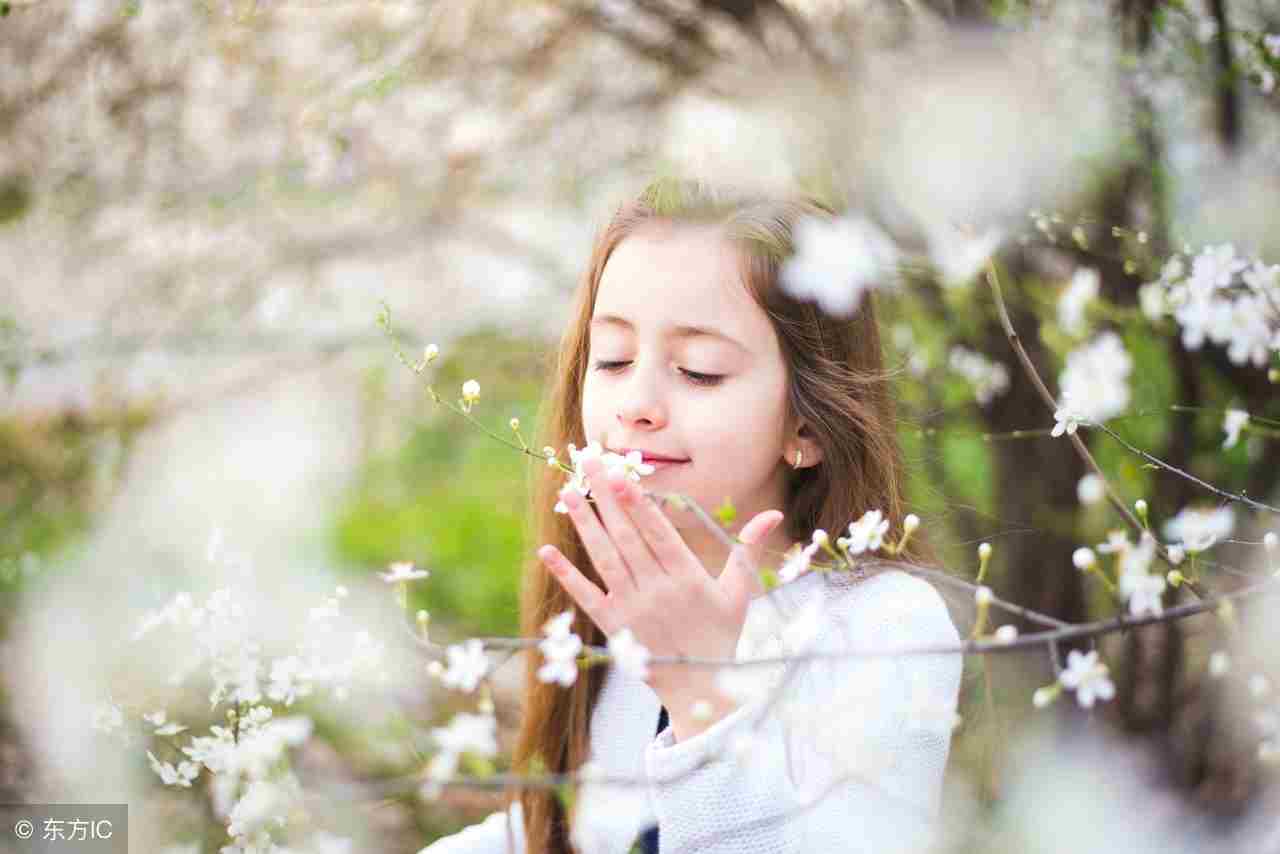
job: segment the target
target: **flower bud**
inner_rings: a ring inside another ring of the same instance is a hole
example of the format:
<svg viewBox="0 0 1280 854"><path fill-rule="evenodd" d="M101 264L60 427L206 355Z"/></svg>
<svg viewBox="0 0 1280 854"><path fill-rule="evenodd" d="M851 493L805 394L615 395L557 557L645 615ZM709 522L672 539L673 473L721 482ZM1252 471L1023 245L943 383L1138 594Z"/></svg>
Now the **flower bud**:
<svg viewBox="0 0 1280 854"><path fill-rule="evenodd" d="M1212 678L1220 678L1228 673L1230 669L1230 659L1226 652L1219 650L1211 654L1209 661L1209 673Z"/></svg>
<svg viewBox="0 0 1280 854"><path fill-rule="evenodd" d="M990 544L985 541L978 546L978 555L981 561L985 561L989 559L992 552L992 548Z"/></svg>
<svg viewBox="0 0 1280 854"><path fill-rule="evenodd" d="M919 517L915 514L908 514L903 521L903 525L904 533L909 535L919 528L920 521Z"/></svg>
<svg viewBox="0 0 1280 854"><path fill-rule="evenodd" d="M516 417L512 417L509 422L510 429L513 431L518 431L520 426L520 420Z"/></svg>
<svg viewBox="0 0 1280 854"><path fill-rule="evenodd" d="M1148 503L1143 499L1138 499L1133 506L1136 514L1143 524L1147 524L1148 518Z"/></svg>
<svg viewBox="0 0 1280 854"><path fill-rule="evenodd" d="M1179 587L1186 579L1180 571L1175 569L1167 573L1166 578L1167 583L1172 587L1175 588Z"/></svg>
<svg viewBox="0 0 1280 854"><path fill-rule="evenodd" d="M994 637L998 642L1006 644L1011 643L1017 638L1018 634L1017 627L1011 624L1001 625L995 632Z"/></svg>
<svg viewBox="0 0 1280 854"><path fill-rule="evenodd" d="M989 605L992 599L992 592L989 587L983 586L976 587L974 598L976 603L980 606L985 606Z"/></svg>
<svg viewBox="0 0 1280 854"><path fill-rule="evenodd" d="M1253 674L1248 681L1248 689L1251 696L1255 699L1260 699L1270 692L1270 683L1266 676L1262 674Z"/></svg>
<svg viewBox="0 0 1280 854"><path fill-rule="evenodd" d="M1264 535L1262 543L1267 550L1275 550L1280 543L1280 537L1274 532L1269 531Z"/></svg>
<svg viewBox="0 0 1280 854"><path fill-rule="evenodd" d="M1184 547L1180 545L1171 545L1167 550L1167 558L1170 563L1176 566L1184 560L1186 552Z"/></svg>
<svg viewBox="0 0 1280 854"><path fill-rule="evenodd" d="M1085 547L1080 547L1073 552L1072 561L1075 567L1080 570L1084 571L1089 569L1096 565L1096 557L1092 549Z"/></svg>
<svg viewBox="0 0 1280 854"><path fill-rule="evenodd" d="M430 364L439 356L439 347L434 343L427 346L424 351L424 364Z"/></svg>
<svg viewBox="0 0 1280 854"><path fill-rule="evenodd" d="M829 542L829 537L827 533L824 529L815 529L812 535L812 543L819 545L824 545Z"/></svg>
<svg viewBox="0 0 1280 854"><path fill-rule="evenodd" d="M1045 708L1055 700L1058 694L1057 685L1052 686L1045 686L1037 689L1033 695L1033 706L1038 709Z"/></svg>
<svg viewBox="0 0 1280 854"><path fill-rule="evenodd" d="M480 395L480 386L477 380L472 379L465 382L462 387L462 395L465 402L471 403L478 399Z"/></svg>

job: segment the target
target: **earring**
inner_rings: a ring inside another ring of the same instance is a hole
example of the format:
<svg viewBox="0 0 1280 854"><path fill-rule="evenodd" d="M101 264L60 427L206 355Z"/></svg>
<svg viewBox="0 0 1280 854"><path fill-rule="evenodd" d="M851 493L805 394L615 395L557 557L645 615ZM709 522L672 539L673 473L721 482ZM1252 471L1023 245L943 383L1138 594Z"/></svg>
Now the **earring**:
<svg viewBox="0 0 1280 854"><path fill-rule="evenodd" d="M796 460L794 466L795 470L800 468L803 455L802 449L797 449Z"/></svg>

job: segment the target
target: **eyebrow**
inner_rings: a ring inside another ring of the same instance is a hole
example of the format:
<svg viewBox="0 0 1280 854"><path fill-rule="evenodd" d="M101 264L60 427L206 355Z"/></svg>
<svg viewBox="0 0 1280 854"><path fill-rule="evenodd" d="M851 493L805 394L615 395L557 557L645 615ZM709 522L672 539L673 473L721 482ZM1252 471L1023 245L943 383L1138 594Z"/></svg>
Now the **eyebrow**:
<svg viewBox="0 0 1280 854"><path fill-rule="evenodd" d="M712 337L728 343L749 354L750 352L746 346L731 336L713 327L683 324L670 327L669 334L677 338ZM603 314L592 317L591 326L617 326L630 330L634 330L634 325L626 319L620 316L612 314Z"/></svg>

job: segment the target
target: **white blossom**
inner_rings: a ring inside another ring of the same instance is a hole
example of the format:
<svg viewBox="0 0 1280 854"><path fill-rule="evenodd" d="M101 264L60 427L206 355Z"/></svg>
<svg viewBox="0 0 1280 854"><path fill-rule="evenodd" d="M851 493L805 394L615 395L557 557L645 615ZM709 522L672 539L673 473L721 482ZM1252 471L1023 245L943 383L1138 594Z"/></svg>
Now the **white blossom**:
<svg viewBox="0 0 1280 854"><path fill-rule="evenodd" d="M1055 413L1056 424L1052 435L1059 436L1062 432L1073 433L1075 425L1082 423L1100 423L1121 414L1127 408L1130 398L1128 378L1132 368L1132 361L1118 335L1110 330L1096 336L1092 341L1068 354L1065 366L1059 377L1060 393L1059 411Z"/></svg>
<svg viewBox="0 0 1280 854"><path fill-rule="evenodd" d="M291 800L283 787L276 783L265 780L253 780L230 813L228 824L228 833L234 837L250 836L272 822L283 826L284 820L281 814L286 810Z"/></svg>
<svg viewBox="0 0 1280 854"><path fill-rule="evenodd" d="M1051 432L1051 436L1056 438L1064 434L1074 436L1080 424L1088 422L1083 414L1072 408L1065 395L1054 413L1055 424Z"/></svg>
<svg viewBox="0 0 1280 854"><path fill-rule="evenodd" d="M286 706L290 706L300 697L312 695L311 674L305 662L297 656L288 656L273 660L269 677L267 696L271 699L282 703Z"/></svg>
<svg viewBox="0 0 1280 854"><path fill-rule="evenodd" d="M1189 276L1180 260L1171 259L1158 282L1152 283L1161 293L1161 298L1182 329L1182 344L1189 350L1200 349L1207 340L1225 348L1232 364L1265 367L1271 352L1280 349L1280 317L1275 308L1280 297L1280 265L1267 265L1259 260L1238 257L1232 244L1206 247L1193 259Z"/></svg>
<svg viewBox="0 0 1280 854"><path fill-rule="evenodd" d="M650 674L648 664L651 654L647 648L636 640L630 628L624 628L609 639L608 644L609 651L614 657L614 662L622 672L639 680L646 680Z"/></svg>
<svg viewBox="0 0 1280 854"><path fill-rule="evenodd" d="M1144 530L1137 545L1128 545L1120 551L1119 556L1118 571L1120 576L1131 575L1142 575L1148 573L1156 555L1157 543L1153 535Z"/></svg>
<svg viewBox="0 0 1280 854"><path fill-rule="evenodd" d="M150 766L160 778L165 785L189 788L191 784L199 775L199 764L188 760L180 761L176 767L171 763L159 761L149 750L147 755Z"/></svg>
<svg viewBox="0 0 1280 854"><path fill-rule="evenodd" d="M464 712L456 714L446 727L433 728L429 733L439 749L427 767L427 779L421 790L423 797L434 798L439 794L439 784L456 773L459 758L465 753L485 758L497 755L496 718L491 714L473 714Z"/></svg>
<svg viewBox="0 0 1280 854"><path fill-rule="evenodd" d="M1137 616L1148 614L1161 614L1163 610L1161 597L1166 588L1166 579L1158 574L1131 572L1120 574L1118 582L1118 587L1122 595L1128 598L1130 615Z"/></svg>
<svg viewBox="0 0 1280 854"><path fill-rule="evenodd" d="M92 729L106 733L111 733L123 724L123 713L120 707L113 702L105 701L95 705L91 711L91 725Z"/></svg>
<svg viewBox="0 0 1280 854"><path fill-rule="evenodd" d="M875 552L883 546L883 538L888 529L890 524L889 520L884 518L881 510L867 510L859 520L849 525L849 536L847 542L847 548L850 554L857 555L866 552Z"/></svg>
<svg viewBox="0 0 1280 854"><path fill-rule="evenodd" d="M1098 504L1105 496L1105 483L1101 477L1095 473L1091 472L1084 475L1077 484L1077 497L1081 504L1088 505Z"/></svg>
<svg viewBox="0 0 1280 854"><path fill-rule="evenodd" d="M442 682L447 686L469 693L473 692L481 679L486 675L488 668L488 660L484 650L484 643L479 638L471 638L460 644L454 644L447 647L448 666L441 676Z"/></svg>
<svg viewBox="0 0 1280 854"><path fill-rule="evenodd" d="M1109 554L1122 552L1131 546L1131 542L1128 537L1127 533L1122 530L1116 529L1108 532L1108 538L1106 542L1097 545L1097 550L1102 553Z"/></svg>
<svg viewBox="0 0 1280 854"><path fill-rule="evenodd" d="M150 714L143 714L144 720L153 726L155 735L165 737L175 735L187 730L187 727L174 722L167 721L167 714L163 709Z"/></svg>
<svg viewBox="0 0 1280 854"><path fill-rule="evenodd" d="M380 573L380 577L388 584L398 583L427 578L430 574L428 570L415 570L413 562L391 562L388 572Z"/></svg>
<svg viewBox="0 0 1280 854"><path fill-rule="evenodd" d="M1085 322L1087 305L1099 295L1100 276L1097 270L1090 268L1080 268L1075 271L1068 286L1063 292L1058 302L1058 322L1065 332L1073 336L1082 336L1086 330Z"/></svg>
<svg viewBox="0 0 1280 854"><path fill-rule="evenodd" d="M999 249L1005 237L1004 231L990 227L978 236L971 236L956 228L938 229L929 242L929 252L932 263L938 270L941 283L944 287L953 288L967 284L984 268L989 260Z"/></svg>
<svg viewBox="0 0 1280 854"><path fill-rule="evenodd" d="M541 665L536 675L541 682L556 683L566 687L571 685L576 681L578 670L576 659L583 647L581 639L577 634L572 632L573 610L563 612L550 620L543 627L547 637L539 642L539 648L545 658L545 663Z"/></svg>
<svg viewBox="0 0 1280 854"><path fill-rule="evenodd" d="M948 358L950 368L965 378L974 388L975 398L979 405L986 406L998 395L1002 394L1008 390L1010 383L1009 371L1004 364L990 360L982 354L957 345L950 350Z"/></svg>
<svg viewBox="0 0 1280 854"><path fill-rule="evenodd" d="M601 459L607 474L618 471L625 477L638 482L642 476L650 475L656 470L652 464L643 463L643 455L641 451L633 450L624 455L613 452L607 452L602 455Z"/></svg>
<svg viewBox="0 0 1280 854"><path fill-rule="evenodd" d="M866 291L888 286L896 282L897 249L889 238L871 221L859 216L845 216L830 221L816 218L805 218L797 222L794 231L795 253L783 263L780 273L781 286L792 298L802 301L816 301L826 314L839 317L849 317L857 310Z"/></svg>
<svg viewBox="0 0 1280 854"><path fill-rule="evenodd" d="M1073 565L1080 570L1086 570L1096 565L1096 557L1093 551L1086 547L1080 547L1073 552L1072 559Z"/></svg>
<svg viewBox="0 0 1280 854"><path fill-rule="evenodd" d="M778 572L779 580L783 583L788 583L809 570L812 557L820 548L818 543L811 543L803 547L797 543L789 552Z"/></svg>
<svg viewBox="0 0 1280 854"><path fill-rule="evenodd" d="M1165 535L1170 541L1180 542L1186 550L1194 553L1203 551L1230 535L1234 526L1234 511L1229 505L1212 509L1185 508L1174 517L1166 522L1164 529Z"/></svg>
<svg viewBox="0 0 1280 854"><path fill-rule="evenodd" d="M1066 689L1075 691L1077 702L1081 707L1091 708L1097 700L1107 701L1114 697L1114 685L1109 678L1109 670L1106 664L1098 660L1097 650L1082 654L1079 650L1071 650L1068 655L1067 667L1058 675L1059 682Z"/></svg>
<svg viewBox="0 0 1280 854"><path fill-rule="evenodd" d="M1235 446L1239 439L1240 433L1249 420L1248 412L1235 409L1228 409L1225 414L1223 422L1223 429L1226 437L1223 443L1223 449Z"/></svg>
<svg viewBox="0 0 1280 854"><path fill-rule="evenodd" d="M565 486L584 497L590 496L590 488L585 468L587 462L592 459L600 459L603 463L606 452L599 441L592 440L585 448L579 450L572 442L568 446L570 461L574 471ZM558 501L554 508L557 513L568 513L568 508L563 501Z"/></svg>

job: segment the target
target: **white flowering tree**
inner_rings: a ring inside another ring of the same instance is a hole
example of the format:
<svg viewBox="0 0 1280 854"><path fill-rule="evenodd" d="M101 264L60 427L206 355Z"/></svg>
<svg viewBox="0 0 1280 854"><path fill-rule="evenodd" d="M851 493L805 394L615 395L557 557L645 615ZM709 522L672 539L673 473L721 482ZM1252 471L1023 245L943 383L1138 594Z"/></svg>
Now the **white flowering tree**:
<svg viewBox="0 0 1280 854"><path fill-rule="evenodd" d="M103 357L131 365L122 383L136 398L160 380L134 362L157 349L300 350L312 360L382 338L339 312L383 279L405 282L382 331L413 329L468 290L564 293L583 260L581 221L597 219L657 163L767 192L801 187L841 203L835 224L803 223L782 278L793 294L845 315L876 289L888 310L919 507L899 533L875 510L838 532L819 531L765 568L768 585L895 560L905 540L926 525L940 565L906 567L973 604L960 652L973 663L954 755L994 799L1004 794L992 750L1039 713L1157 735L1191 774L1179 782L1236 807L1266 788L1227 784L1279 755L1271 660L1256 639L1274 583L1280 461L1280 248L1274 240L1280 19L1246 3L927 3L879 9L838 2L425 4L0 2L0 251L5 270L1 355L17 402L85 410L84 402L41 399L39 367ZM653 656L625 629L592 649L560 614L535 638L460 636L439 644L415 593L440 580L400 559L375 580L394 588L405 626L381 633L346 623L344 586L307 612L284 642L264 631L275 619L235 588L176 596L136 624L132 644L174 632L193 646L171 682L175 693L198 691L199 704L103 701L87 715L95 729L118 735L154 784L208 803L209 851L351 851L353 841L321 827L293 761L310 745L343 741L316 723L324 707L385 686L387 646L402 643L430 661L421 669L451 696L405 738L399 755L420 760L339 792L372 801L394 793L420 806L455 791L576 784L578 775L517 778L504 770L495 673L515 655L540 655L539 679L567 687L590 665L637 673L690 663ZM437 404L513 452L544 460L587 496L586 462L597 458L643 484L644 462L588 448L529 448L517 419L484 407L493 381L478 363L453 395L436 391L437 346L399 356ZM761 689L750 665L721 661L723 689L745 699ZM779 658L797 664L814 615L796 615ZM722 537L733 508L691 508ZM41 471L30 445L5 438L23 472ZM1025 785L1010 797L1029 816L1039 808Z"/></svg>

